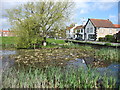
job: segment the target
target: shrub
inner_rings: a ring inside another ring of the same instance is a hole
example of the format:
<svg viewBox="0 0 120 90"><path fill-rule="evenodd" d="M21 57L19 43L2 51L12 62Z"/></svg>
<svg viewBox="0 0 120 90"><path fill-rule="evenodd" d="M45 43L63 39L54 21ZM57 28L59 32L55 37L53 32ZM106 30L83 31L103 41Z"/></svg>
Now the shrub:
<svg viewBox="0 0 120 90"><path fill-rule="evenodd" d="M116 34L117 42L120 43L120 31L117 33Z"/></svg>
<svg viewBox="0 0 120 90"><path fill-rule="evenodd" d="M113 35L106 35L105 37L105 41L114 42L115 42L115 39Z"/></svg>
<svg viewBox="0 0 120 90"><path fill-rule="evenodd" d="M113 44L109 43L105 43L106 46L111 46Z"/></svg>
<svg viewBox="0 0 120 90"><path fill-rule="evenodd" d="M98 41L105 41L105 38L103 37L99 37Z"/></svg>

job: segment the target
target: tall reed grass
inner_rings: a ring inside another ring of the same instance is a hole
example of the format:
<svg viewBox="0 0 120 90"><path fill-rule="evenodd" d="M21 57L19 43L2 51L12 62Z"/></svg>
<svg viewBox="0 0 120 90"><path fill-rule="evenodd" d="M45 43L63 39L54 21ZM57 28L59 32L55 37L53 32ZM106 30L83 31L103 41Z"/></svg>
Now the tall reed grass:
<svg viewBox="0 0 120 90"><path fill-rule="evenodd" d="M101 49L100 49L95 52L95 56L98 58L103 59L101 60L106 60L113 61L120 62L120 50L119 49L107 48L103 48Z"/></svg>
<svg viewBox="0 0 120 90"><path fill-rule="evenodd" d="M115 79L106 77L107 76L101 76L97 73L95 71L91 71L91 69L85 70L82 68L73 68L67 67L69 68L61 67L54 67L50 66L45 68L31 68L33 67L27 68L22 68L18 69L14 68L8 69L10 70L3 73L3 78L2 87L5 88L83 88L81 89L88 88L115 88Z"/></svg>

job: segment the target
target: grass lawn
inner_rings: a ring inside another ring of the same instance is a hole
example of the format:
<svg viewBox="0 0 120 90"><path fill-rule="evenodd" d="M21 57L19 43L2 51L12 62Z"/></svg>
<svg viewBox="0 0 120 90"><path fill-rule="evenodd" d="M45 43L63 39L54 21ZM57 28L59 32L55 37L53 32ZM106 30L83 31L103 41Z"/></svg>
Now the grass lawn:
<svg viewBox="0 0 120 90"><path fill-rule="evenodd" d="M15 37L0 37L0 41L3 41L1 42L0 43L1 44L14 44L14 41ZM66 42L63 40L57 40L56 38L56 40L53 38L47 38L47 42L50 43L60 44L64 44Z"/></svg>
<svg viewBox="0 0 120 90"><path fill-rule="evenodd" d="M56 39L56 40L53 38L48 38L46 39L48 43L52 43L59 44L64 44L66 42L64 40L60 40Z"/></svg>
<svg viewBox="0 0 120 90"><path fill-rule="evenodd" d="M0 42L1 40L0 44L14 44L14 41L15 37L0 37Z"/></svg>

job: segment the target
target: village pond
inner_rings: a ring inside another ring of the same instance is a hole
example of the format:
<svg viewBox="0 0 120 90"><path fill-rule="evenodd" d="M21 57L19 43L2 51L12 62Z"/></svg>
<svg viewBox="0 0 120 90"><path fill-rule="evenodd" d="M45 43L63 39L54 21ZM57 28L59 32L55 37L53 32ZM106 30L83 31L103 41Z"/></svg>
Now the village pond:
<svg viewBox="0 0 120 90"><path fill-rule="evenodd" d="M120 68L119 70L120 65L116 60L114 61L103 60L97 57L95 53L96 51L92 48L88 47L90 48L83 49L85 50L78 48L45 48L33 50L34 49L25 50L23 49L14 51L12 50L2 50L0 54L2 55L2 68L4 72L8 70L10 68L14 67L18 69L21 69L23 67L28 68L26 67L39 68L45 68L50 66L57 67L65 67L66 69L73 68L77 69L77 68L81 67L83 71L87 71L90 67L92 72L92 70L99 73L100 73L101 77L102 76L106 75L107 77L111 77L111 76L117 80L117 84L119 83L119 79L118 77L120 74Z"/></svg>

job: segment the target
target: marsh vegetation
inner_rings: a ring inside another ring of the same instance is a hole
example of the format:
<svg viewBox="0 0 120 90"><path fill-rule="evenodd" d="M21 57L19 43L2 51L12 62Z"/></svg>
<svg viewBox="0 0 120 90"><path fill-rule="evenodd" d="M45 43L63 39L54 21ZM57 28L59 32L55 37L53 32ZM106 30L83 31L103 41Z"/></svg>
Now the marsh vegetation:
<svg viewBox="0 0 120 90"><path fill-rule="evenodd" d="M119 58L120 55L119 50L111 48L108 48L96 49L89 46L80 46L76 44L69 43L65 43L62 45L51 45L53 44L40 48L42 49L27 49L29 50L21 49L16 51L18 52L14 55L11 55L10 58L14 58L14 66L3 72L3 87L18 88L115 88L116 86L116 80L114 77L110 76L108 77L106 74L102 75L96 70L97 67L101 67L101 61L104 68L106 65L106 63L104 61L111 63L116 62L118 63L120 59ZM74 65L70 66L68 63L71 61L75 62L77 58L80 59L84 59L86 64L87 64L87 69L83 67L74 67Z"/></svg>

